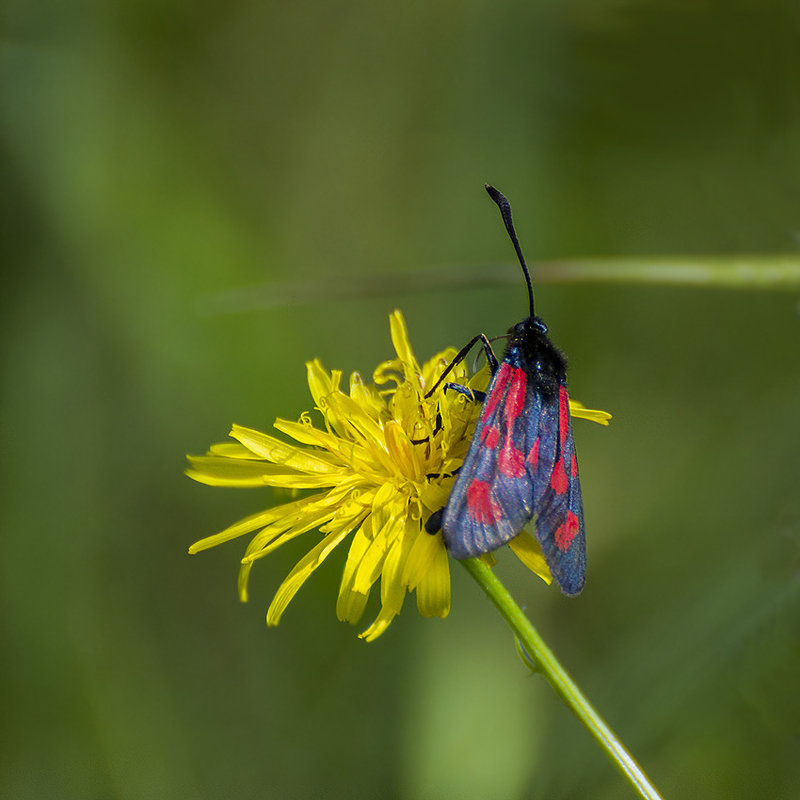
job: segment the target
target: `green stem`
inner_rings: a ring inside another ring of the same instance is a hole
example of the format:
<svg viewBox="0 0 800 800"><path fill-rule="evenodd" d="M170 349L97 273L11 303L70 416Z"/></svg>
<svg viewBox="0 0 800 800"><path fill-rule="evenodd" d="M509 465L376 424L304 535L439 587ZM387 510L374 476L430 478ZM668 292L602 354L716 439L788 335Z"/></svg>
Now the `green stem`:
<svg viewBox="0 0 800 800"><path fill-rule="evenodd" d="M529 656L560 697L578 718L600 745L617 768L638 792L639 796L648 800L662 800L660 796L638 764L570 677L492 570L478 558L465 560L461 562L494 604L511 627Z"/></svg>
<svg viewBox="0 0 800 800"><path fill-rule="evenodd" d="M602 283L753 290L796 290L800 285L800 256L793 254L748 254L721 256L676 256L602 257L534 263L533 269L538 282L567 283Z"/></svg>
<svg viewBox="0 0 800 800"><path fill-rule="evenodd" d="M796 291L800 286L800 255L794 253L778 254L744 254L721 256L691 255L595 257L533 261L529 264L536 284L564 284L568 283L690 287L738 290L771 290ZM338 276L328 279L319 277L313 281L276 283L232 289L209 298L205 305L207 313L237 313L270 307L289 307L294 305L364 297L490 287L520 284L519 268L516 263L476 267L434 268L397 274Z"/></svg>

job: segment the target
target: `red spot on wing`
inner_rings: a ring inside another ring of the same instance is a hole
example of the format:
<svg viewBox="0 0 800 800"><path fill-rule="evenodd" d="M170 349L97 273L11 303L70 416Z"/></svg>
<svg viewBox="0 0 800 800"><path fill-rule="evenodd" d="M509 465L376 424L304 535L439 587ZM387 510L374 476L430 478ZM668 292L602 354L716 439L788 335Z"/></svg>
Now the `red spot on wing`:
<svg viewBox="0 0 800 800"><path fill-rule="evenodd" d="M579 532L580 524L578 517L569 510L565 522L560 525L555 533L555 541L556 545L559 550L566 551L570 546L575 536Z"/></svg>
<svg viewBox="0 0 800 800"><path fill-rule="evenodd" d="M467 505L470 516L478 522L484 524L491 524L497 521L500 516L500 510L497 505L490 496L490 485L486 482L474 479L467 488Z"/></svg>
<svg viewBox="0 0 800 800"><path fill-rule="evenodd" d="M525 475L524 457L524 453L516 448L512 440L511 436L507 436L503 447L498 456L498 469L505 476L513 478L519 478Z"/></svg>
<svg viewBox="0 0 800 800"><path fill-rule="evenodd" d="M569 410L568 393L564 387L560 387L559 392L559 429L560 443L562 450L564 445L566 438L570 422L569 417Z"/></svg>
<svg viewBox="0 0 800 800"><path fill-rule="evenodd" d="M511 383L506 400L505 407L505 413L509 426L519 416L524 408L527 384L527 380L525 372L520 368L512 367Z"/></svg>
<svg viewBox="0 0 800 800"><path fill-rule="evenodd" d="M482 431L481 437L483 444L490 449L495 449L499 441L500 434L498 429L493 426L488 426Z"/></svg>
<svg viewBox="0 0 800 800"><path fill-rule="evenodd" d="M576 478L578 475L578 469L576 457L575 453L573 451L571 462L571 470L570 468L571 477Z"/></svg>
<svg viewBox="0 0 800 800"><path fill-rule="evenodd" d="M483 409L482 420L492 414L500 399L511 376L511 371L512 367L507 363L503 362L498 371L495 377L495 383L484 404Z"/></svg>
<svg viewBox="0 0 800 800"><path fill-rule="evenodd" d="M535 467L538 461L539 447L540 442L538 437L537 437L527 457L527 462L531 464Z"/></svg>
<svg viewBox="0 0 800 800"><path fill-rule="evenodd" d="M568 485L568 479L565 470L563 458L559 458L555 465L551 476L550 485L556 494L562 495L567 491Z"/></svg>

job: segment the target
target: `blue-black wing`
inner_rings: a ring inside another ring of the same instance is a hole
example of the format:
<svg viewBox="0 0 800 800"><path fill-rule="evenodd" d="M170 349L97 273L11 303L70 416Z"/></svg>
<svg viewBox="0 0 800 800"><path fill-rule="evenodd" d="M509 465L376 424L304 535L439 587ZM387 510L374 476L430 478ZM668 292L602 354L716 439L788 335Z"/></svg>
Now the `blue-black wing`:
<svg viewBox="0 0 800 800"><path fill-rule="evenodd" d="M518 363L506 358L494 375L469 449L444 510L442 528L445 542L454 558L463 559L495 550L513 538L536 516L536 533L553 576L565 593L576 594L582 589L585 573L585 543L581 494L570 422L566 389L561 387L557 396L545 399L530 375Z"/></svg>
<svg viewBox="0 0 800 800"><path fill-rule="evenodd" d="M536 471L540 478L537 482L535 525L537 537L553 577L565 594L574 595L581 591L585 580L586 560L583 506L577 459L569 412L568 390L560 386L558 397L544 407L540 424L539 443L539 455Z"/></svg>

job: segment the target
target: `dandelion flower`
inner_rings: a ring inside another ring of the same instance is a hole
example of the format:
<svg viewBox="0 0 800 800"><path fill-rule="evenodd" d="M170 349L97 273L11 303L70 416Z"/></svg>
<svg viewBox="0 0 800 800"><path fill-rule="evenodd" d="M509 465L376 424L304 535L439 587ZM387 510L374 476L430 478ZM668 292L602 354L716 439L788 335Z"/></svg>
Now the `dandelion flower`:
<svg viewBox="0 0 800 800"><path fill-rule="evenodd" d="M423 527L430 514L444 507L457 470L464 459L481 406L458 393L440 388L427 400L425 394L457 353L453 348L442 351L420 367L412 351L404 318L397 310L390 317L391 337L397 357L376 367L371 386L354 372L345 392L340 371L327 372L317 359L306 364L310 392L325 427L315 427L308 412L297 421L277 419L273 427L297 443L289 443L257 430L234 425L229 435L236 441L213 445L204 456L189 456L191 478L212 486L249 487L273 486L302 491L300 498L255 514L189 547L193 554L255 531L242 559L239 578L239 598L246 601L248 579L254 562L304 533L319 531L319 539L282 582L267 612L267 625L277 625L286 607L300 587L338 545L350 540L336 608L338 619L355 624L363 614L373 585L380 579L380 610L374 622L360 635L369 642L381 635L401 610L407 593L414 591L419 612L426 617L448 615L451 602L449 561L441 534L428 534ZM509 545L522 562L549 584L550 574L535 538L524 531ZM487 367L470 377L463 362L451 370L452 380L478 391L485 389L490 377ZM610 415L570 402L572 415L607 424Z"/></svg>

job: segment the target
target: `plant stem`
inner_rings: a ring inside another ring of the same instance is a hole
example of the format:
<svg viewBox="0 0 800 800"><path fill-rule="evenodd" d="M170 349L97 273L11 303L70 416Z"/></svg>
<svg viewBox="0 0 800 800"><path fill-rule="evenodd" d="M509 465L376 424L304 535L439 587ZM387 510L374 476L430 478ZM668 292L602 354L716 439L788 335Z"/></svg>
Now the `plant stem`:
<svg viewBox="0 0 800 800"><path fill-rule="evenodd" d="M650 800L662 800L660 796L641 768L571 678L492 570L479 559L473 558L461 562L494 604L511 627L529 656L556 692L601 746L610 759L636 790L640 797Z"/></svg>
<svg viewBox="0 0 800 800"><path fill-rule="evenodd" d="M800 257L795 254L745 254L722 256L687 256L599 257L586 259L543 261L538 264L537 280L555 283L602 283L751 290L796 290L800 285Z"/></svg>
<svg viewBox="0 0 800 800"><path fill-rule="evenodd" d="M767 254L642 256L594 257L532 261L529 266L537 284L606 284L686 287L737 290L796 291L800 286L800 255L793 253ZM482 266L461 266L457 268L432 268L411 272L376 275L354 275L348 278L318 278L314 281L275 283L237 288L209 297L204 306L207 313L237 313L271 307L288 307L308 303L315 304L351 298L423 293L520 284L518 264L494 264Z"/></svg>

